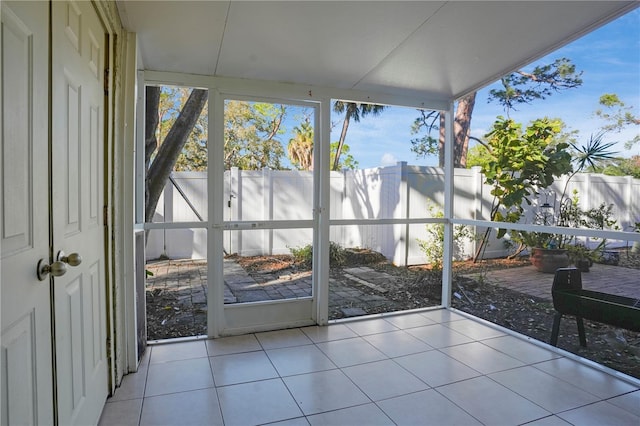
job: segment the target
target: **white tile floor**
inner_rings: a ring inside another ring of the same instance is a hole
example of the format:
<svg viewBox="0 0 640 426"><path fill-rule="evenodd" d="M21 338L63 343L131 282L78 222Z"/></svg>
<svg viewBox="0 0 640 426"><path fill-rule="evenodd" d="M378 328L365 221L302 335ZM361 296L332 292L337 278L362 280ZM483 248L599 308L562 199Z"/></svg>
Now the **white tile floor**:
<svg viewBox="0 0 640 426"><path fill-rule="evenodd" d="M640 425L640 381L624 380L508 334L486 324L446 310L436 310L397 316L339 323L324 327L311 327L223 338L153 346L149 348L139 371L125 377L121 386L106 403L100 425L239 425L270 424L287 425L469 425L474 424L591 425Z"/></svg>

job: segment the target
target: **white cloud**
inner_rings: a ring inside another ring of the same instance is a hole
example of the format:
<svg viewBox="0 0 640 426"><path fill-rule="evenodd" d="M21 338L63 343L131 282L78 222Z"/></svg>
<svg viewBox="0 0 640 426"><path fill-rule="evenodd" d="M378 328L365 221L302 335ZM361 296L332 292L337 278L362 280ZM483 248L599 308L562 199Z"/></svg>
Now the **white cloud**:
<svg viewBox="0 0 640 426"><path fill-rule="evenodd" d="M398 161L398 160L395 155L392 154L387 152L382 155L380 162L380 166L383 167L395 165Z"/></svg>

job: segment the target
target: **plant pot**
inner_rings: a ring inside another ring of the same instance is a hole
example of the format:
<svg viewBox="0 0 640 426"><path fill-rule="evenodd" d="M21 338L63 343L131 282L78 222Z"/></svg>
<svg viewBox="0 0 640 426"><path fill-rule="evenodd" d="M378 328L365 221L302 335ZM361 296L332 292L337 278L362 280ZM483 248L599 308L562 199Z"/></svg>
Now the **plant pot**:
<svg viewBox="0 0 640 426"><path fill-rule="evenodd" d="M570 260L567 251L563 249L553 249L533 248L530 257L531 262L538 271L546 273L554 273L557 269L569 266Z"/></svg>
<svg viewBox="0 0 640 426"><path fill-rule="evenodd" d="M610 250L603 250L601 259L603 264L617 266L619 262L620 258L619 252L618 251Z"/></svg>
<svg viewBox="0 0 640 426"><path fill-rule="evenodd" d="M583 258L575 261L575 264L576 268L582 272L588 272L592 262L591 263L590 259Z"/></svg>

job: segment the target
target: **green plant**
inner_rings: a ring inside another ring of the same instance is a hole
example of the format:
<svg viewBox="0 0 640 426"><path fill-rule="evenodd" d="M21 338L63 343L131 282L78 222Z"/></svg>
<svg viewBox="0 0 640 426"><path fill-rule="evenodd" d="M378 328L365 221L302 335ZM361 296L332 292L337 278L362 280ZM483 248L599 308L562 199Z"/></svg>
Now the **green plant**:
<svg viewBox="0 0 640 426"><path fill-rule="evenodd" d="M556 216L553 207L549 205L540 206L534 217L533 224L547 226L553 226L553 225L578 228L584 226L584 213L579 206L579 199L577 190L574 190L571 198L566 198L560 204L559 210ZM562 248L575 242L575 237L562 234L557 234L542 232L512 231L512 239L519 244L520 251L526 247L533 248L545 248L547 249Z"/></svg>
<svg viewBox="0 0 640 426"><path fill-rule="evenodd" d="M548 208L542 208L536 213L533 223L537 225L556 226L574 228L601 229L619 229L613 210L613 204L602 203L597 207L585 211L580 208L578 192L574 189L571 198L565 198L560 204L557 214ZM576 241L576 237L571 235L537 232L512 231L512 239L520 245L521 252L524 247L535 248L544 248L551 249L555 248L572 250L572 247L581 246ZM606 240L603 239L595 249L591 250L594 254L588 257L596 261L595 253L605 248Z"/></svg>
<svg viewBox="0 0 640 426"><path fill-rule="evenodd" d="M444 224L440 223L430 223L425 226L429 238L425 240L417 239L418 244L421 250L425 255L427 262L431 264L433 270L441 270L443 261L444 249ZM454 252L464 254L464 242L472 238L472 231L465 225L455 225L454 228L453 242ZM437 218L444 218L443 212L437 206L430 205L428 209L432 217Z"/></svg>
<svg viewBox="0 0 640 426"><path fill-rule="evenodd" d="M340 266L344 265L346 258L345 249L337 243L330 241L329 248L329 252L330 266Z"/></svg>
<svg viewBox="0 0 640 426"><path fill-rule="evenodd" d="M489 160L481 167L485 178L485 183L491 186L491 193L494 197L490 212L490 220L495 221L517 223L524 213L523 203L532 204L530 198L553 183L555 178L572 171L571 157L568 152L569 144L557 140L563 128L560 121L546 118L533 121L526 129L522 130L522 125L510 119L498 117L491 131L486 135ZM476 253L474 261L478 259L487 243L491 228L487 228ZM506 229L499 229L496 237L501 238L506 234Z"/></svg>
<svg viewBox="0 0 640 426"><path fill-rule="evenodd" d="M575 265L578 262L582 260L587 260L594 261L598 259L598 255L594 251L590 249L586 246L582 244L577 244L573 245L568 245L565 247L569 256L570 261Z"/></svg>
<svg viewBox="0 0 640 426"><path fill-rule="evenodd" d="M584 213L584 223L588 228L597 229L612 229L616 230L619 229L617 222L613 214L613 204L607 204L603 202L598 207L590 209Z"/></svg>
<svg viewBox="0 0 640 426"><path fill-rule="evenodd" d="M289 247L290 252L291 252L295 262L305 267L311 267L313 259L313 246L309 244L300 248L295 248ZM337 243L330 241L329 250L330 266L340 266L344 265L346 258L345 248L343 248Z"/></svg>
<svg viewBox="0 0 640 426"><path fill-rule="evenodd" d="M551 185L557 177L569 174L560 198L558 212L548 211L538 211L534 220L534 224L579 227L594 225L586 214L580 210L575 197L565 198L569 182L575 174L587 168L594 169L597 163L611 159L614 153L610 150L614 144L603 142L604 132L592 134L586 144L579 146L561 136L562 124L559 120L539 119L534 121L522 132L521 125L509 119L498 117L491 132L486 135L489 157L482 167L486 183L492 187L491 192L494 198L491 208L490 216L492 221L516 223L520 221L524 212L523 201L532 206L531 197L539 194ZM557 234L534 232L513 232L512 238L520 244L513 256L519 255L527 247L560 248L576 241L574 237L567 237ZM478 260L487 241L491 228L487 229L473 261ZM507 233L506 229L499 229L496 237L501 238Z"/></svg>
<svg viewBox="0 0 640 426"><path fill-rule="evenodd" d="M311 244L298 248L288 247L294 259L295 263L299 264L306 267L311 267L312 263L312 256L313 252Z"/></svg>

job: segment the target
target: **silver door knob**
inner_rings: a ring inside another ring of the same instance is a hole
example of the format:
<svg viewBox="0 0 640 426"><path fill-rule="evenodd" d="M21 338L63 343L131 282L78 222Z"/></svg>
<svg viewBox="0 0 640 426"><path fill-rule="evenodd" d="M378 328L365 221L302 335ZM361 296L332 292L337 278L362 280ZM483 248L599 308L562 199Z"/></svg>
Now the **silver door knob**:
<svg viewBox="0 0 640 426"><path fill-rule="evenodd" d="M57 257L57 261L65 263L73 267L80 265L82 261L82 257L78 253L74 253L67 255L63 251L59 251Z"/></svg>
<svg viewBox="0 0 640 426"><path fill-rule="evenodd" d="M50 274L55 277L63 276L67 271L67 267L65 263L59 261L51 263L51 265L47 264L47 260L43 258L44 259L40 259L37 265L37 276L40 281L44 281L49 273Z"/></svg>

